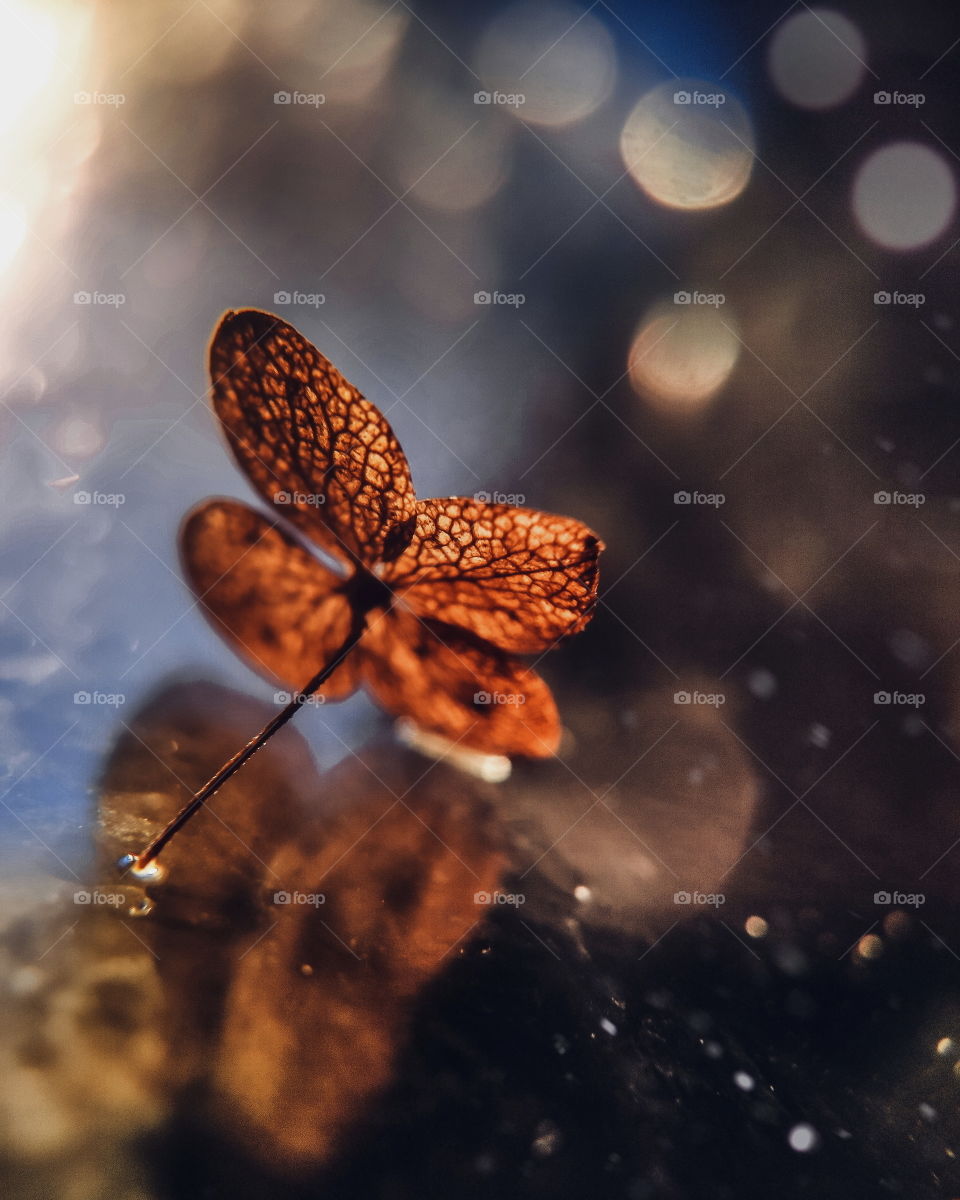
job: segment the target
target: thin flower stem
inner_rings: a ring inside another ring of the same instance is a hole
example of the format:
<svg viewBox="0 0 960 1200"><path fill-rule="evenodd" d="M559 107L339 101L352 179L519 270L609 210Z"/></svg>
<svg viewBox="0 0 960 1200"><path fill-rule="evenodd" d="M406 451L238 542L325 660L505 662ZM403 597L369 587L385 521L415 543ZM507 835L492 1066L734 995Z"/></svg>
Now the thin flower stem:
<svg viewBox="0 0 960 1200"><path fill-rule="evenodd" d="M319 689L357 644L366 627L366 613L355 609L349 633L330 661L293 695L289 703L257 734L222 766L176 815L160 833L138 855L125 855L118 864L123 868L139 872L144 871L173 837L222 785L237 771L284 725L296 714L307 699Z"/></svg>

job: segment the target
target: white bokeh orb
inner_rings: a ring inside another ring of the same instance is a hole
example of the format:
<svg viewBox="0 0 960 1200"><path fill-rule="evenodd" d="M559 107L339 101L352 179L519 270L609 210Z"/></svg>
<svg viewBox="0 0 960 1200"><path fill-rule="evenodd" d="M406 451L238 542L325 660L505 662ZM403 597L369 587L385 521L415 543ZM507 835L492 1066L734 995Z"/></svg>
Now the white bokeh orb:
<svg viewBox="0 0 960 1200"><path fill-rule="evenodd" d="M866 70L867 45L857 26L845 16L833 10L819 8L796 11L778 26L771 38L767 62L768 70L774 86L787 101L803 109L824 110L836 107L850 98L860 85Z"/></svg>
<svg viewBox="0 0 960 1200"><path fill-rule="evenodd" d="M908 251L920 248L935 240L945 231L955 213L957 194L953 173L942 155L930 147L920 143L904 141L893 143L875 151L863 162L854 181L852 201L855 216L864 233L883 248L896 251Z"/></svg>
<svg viewBox="0 0 960 1200"><path fill-rule="evenodd" d="M620 148L624 165L638 185L653 199L672 209L708 209L727 204L742 193L750 177L754 156L754 135L746 109L726 88L698 80L671 80L658 85L642 98L629 115L621 133Z"/></svg>
<svg viewBox="0 0 960 1200"><path fill-rule="evenodd" d="M664 301L655 305L643 317L632 342L628 361L629 375L633 388L652 409L670 415L691 415L703 409L729 378L739 357L740 347L735 318L731 312L706 305L686 306Z"/></svg>
<svg viewBox="0 0 960 1200"><path fill-rule="evenodd" d="M531 124L553 127L569 126L589 116L609 97L616 77L615 44L602 21L567 3L545 3L523 0L496 15L484 33L477 52L477 69L486 93L504 97L523 97L520 103L501 102L495 106Z"/></svg>

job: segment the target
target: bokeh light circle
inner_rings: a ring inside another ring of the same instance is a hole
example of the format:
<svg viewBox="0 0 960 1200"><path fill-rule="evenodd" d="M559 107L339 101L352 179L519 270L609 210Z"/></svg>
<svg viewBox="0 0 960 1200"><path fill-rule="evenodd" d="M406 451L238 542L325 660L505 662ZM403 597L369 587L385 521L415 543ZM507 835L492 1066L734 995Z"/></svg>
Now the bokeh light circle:
<svg viewBox="0 0 960 1200"><path fill-rule="evenodd" d="M739 357L740 343L732 314L706 306L687 307L664 301L654 306L642 319L631 345L628 363L629 376L634 389L653 409L672 415L691 415L702 409L728 379Z"/></svg>
<svg viewBox="0 0 960 1200"><path fill-rule="evenodd" d="M633 178L650 197L667 207L685 209L710 209L730 202L742 192L750 177L754 155L754 134L746 109L732 94L719 85L697 80L671 80L658 85L640 100L628 117L620 137L621 158Z"/></svg>
<svg viewBox="0 0 960 1200"><path fill-rule="evenodd" d="M526 122L547 126L566 126L587 118L609 97L616 77L616 60L613 40L602 22L567 3L536 3L525 0L497 14L486 30L477 49L477 66L484 95L505 99L486 101Z"/></svg>
<svg viewBox="0 0 960 1200"><path fill-rule="evenodd" d="M417 201L442 212L455 213L466 212L487 202L499 191L508 174L508 131L501 123L478 122L465 137L457 137L456 122L462 114L457 109L451 119L433 117L429 135L420 134L421 142L409 146L397 164L397 176L405 194L412 194Z"/></svg>
<svg viewBox="0 0 960 1200"><path fill-rule="evenodd" d="M799 1153L807 1153L817 1149L820 1142L819 1134L813 1127L805 1123L801 1123L794 1126L789 1132L788 1141L791 1149Z"/></svg>
<svg viewBox="0 0 960 1200"><path fill-rule="evenodd" d="M804 109L823 110L838 106L850 98L860 85L866 69L867 45L858 28L846 16L829 9L806 9L792 15L778 26L771 39L768 57L768 70L774 85L783 97L791 103Z"/></svg>
<svg viewBox="0 0 960 1200"><path fill-rule="evenodd" d="M937 239L947 227L955 211L957 195L954 177L943 157L936 150L920 143L905 141L891 144L873 152L860 167L854 182L852 202L855 216L865 234L885 249L902 251L920 248Z"/></svg>

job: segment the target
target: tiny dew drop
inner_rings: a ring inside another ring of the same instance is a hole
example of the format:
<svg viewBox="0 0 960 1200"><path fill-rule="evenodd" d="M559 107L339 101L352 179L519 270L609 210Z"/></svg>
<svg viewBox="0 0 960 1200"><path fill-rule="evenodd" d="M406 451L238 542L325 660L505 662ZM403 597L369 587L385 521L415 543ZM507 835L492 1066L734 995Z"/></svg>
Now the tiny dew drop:
<svg viewBox="0 0 960 1200"><path fill-rule="evenodd" d="M130 875L133 879L143 883L162 883L167 874L166 870L158 860L154 859L142 867L137 866L138 860L137 856L130 854L126 854L119 859L117 864L120 870Z"/></svg>
<svg viewBox="0 0 960 1200"><path fill-rule="evenodd" d="M800 1153L806 1153L816 1149L820 1140L817 1131L807 1123L799 1123L789 1131L788 1142L793 1150Z"/></svg>
<svg viewBox="0 0 960 1200"><path fill-rule="evenodd" d="M152 912L155 906L152 900L145 896L131 903L127 911L130 917L138 918L147 916Z"/></svg>

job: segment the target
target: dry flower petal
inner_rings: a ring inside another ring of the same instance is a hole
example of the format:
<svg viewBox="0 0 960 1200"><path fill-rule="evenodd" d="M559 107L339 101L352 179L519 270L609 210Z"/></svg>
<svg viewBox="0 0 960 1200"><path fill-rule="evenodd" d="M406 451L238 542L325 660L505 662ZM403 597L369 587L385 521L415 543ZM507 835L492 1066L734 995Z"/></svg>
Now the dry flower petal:
<svg viewBox="0 0 960 1200"><path fill-rule="evenodd" d="M350 607L343 593L344 582L268 517L240 502L216 499L205 502L187 516L181 531L181 554L185 573L214 627L253 669L286 688L300 687L317 666L330 659L346 636L350 622ZM321 694L327 699L343 699L356 689L359 671L356 660L349 656L324 685Z"/></svg>
<svg viewBox="0 0 960 1200"><path fill-rule="evenodd" d="M345 561L373 564L401 554L411 537L417 507L408 464L396 437L382 414L299 332L279 318L253 309L226 313L214 335L209 352L214 405L239 464L260 494L325 548Z"/></svg>
<svg viewBox="0 0 960 1200"><path fill-rule="evenodd" d="M384 573L384 577L403 596L408 606L419 615L462 627L502 649L518 654L546 651L561 638L578 632L588 623L595 603L599 554L604 546L588 528L574 519L524 508L453 497L423 501L418 506L416 531L409 547Z"/></svg>
<svg viewBox="0 0 960 1200"><path fill-rule="evenodd" d="M453 742L485 753L545 757L555 754L560 738L559 717L550 691L544 680L518 660L453 627L421 619L397 606L380 620L374 619L360 646L364 682L385 709L394 714L411 716L420 726Z"/></svg>

